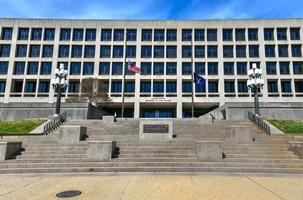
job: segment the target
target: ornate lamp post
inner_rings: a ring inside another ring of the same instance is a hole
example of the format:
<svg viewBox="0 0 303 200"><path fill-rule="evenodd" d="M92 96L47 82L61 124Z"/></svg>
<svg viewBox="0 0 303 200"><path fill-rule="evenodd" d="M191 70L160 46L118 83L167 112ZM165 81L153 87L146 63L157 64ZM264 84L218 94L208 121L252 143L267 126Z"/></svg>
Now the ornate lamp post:
<svg viewBox="0 0 303 200"><path fill-rule="evenodd" d="M60 115L61 97L61 93L66 89L67 89L68 84L67 75L67 70L64 70L64 64L60 64L60 65L59 69L56 69L55 72L55 78L51 80L51 83L53 87L55 92L57 92L57 98L56 105L55 116L56 116Z"/></svg>
<svg viewBox="0 0 303 200"><path fill-rule="evenodd" d="M252 70L251 68L248 72L249 80L248 78L247 83L248 89L254 92L255 110L255 114L258 115L260 115L259 107L259 103L258 94L259 89L263 88L264 82L265 81L261 78L262 74L262 69L257 68L257 66L255 62L252 66Z"/></svg>

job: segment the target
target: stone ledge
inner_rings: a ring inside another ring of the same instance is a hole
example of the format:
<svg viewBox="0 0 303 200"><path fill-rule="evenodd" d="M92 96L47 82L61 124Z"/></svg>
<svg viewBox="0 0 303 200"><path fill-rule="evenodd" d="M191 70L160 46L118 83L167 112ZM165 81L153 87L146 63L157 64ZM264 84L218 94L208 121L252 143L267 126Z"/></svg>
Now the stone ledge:
<svg viewBox="0 0 303 200"><path fill-rule="evenodd" d="M88 141L87 158L88 160L95 161L110 161L114 155L115 152L117 147L117 142L115 141Z"/></svg>
<svg viewBox="0 0 303 200"><path fill-rule="evenodd" d="M209 162L215 162L222 161L223 157L223 153L222 150L221 145L223 142L219 140L205 140L201 141L196 141L196 151L198 158L200 161Z"/></svg>
<svg viewBox="0 0 303 200"><path fill-rule="evenodd" d="M69 126L61 126L60 129L58 141L60 143L67 144L71 144L76 143L84 139L85 139L87 130L87 128L83 126L78 126L73 125Z"/></svg>
<svg viewBox="0 0 303 200"><path fill-rule="evenodd" d="M227 128L226 129L226 135L228 139L229 140L236 143L249 143L253 142L253 135L250 126L231 126Z"/></svg>
<svg viewBox="0 0 303 200"><path fill-rule="evenodd" d="M289 141L289 147L288 147L290 151L292 151L302 159L303 159L303 141Z"/></svg>
<svg viewBox="0 0 303 200"><path fill-rule="evenodd" d="M14 155L15 155L20 151L22 146L22 142L0 142L0 162L6 160L10 158Z"/></svg>

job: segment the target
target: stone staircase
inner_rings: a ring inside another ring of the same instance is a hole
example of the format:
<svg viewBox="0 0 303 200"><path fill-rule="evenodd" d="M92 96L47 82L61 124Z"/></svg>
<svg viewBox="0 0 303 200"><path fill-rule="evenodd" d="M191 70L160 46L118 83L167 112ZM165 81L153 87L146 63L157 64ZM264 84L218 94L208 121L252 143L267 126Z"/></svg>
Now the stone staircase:
<svg viewBox="0 0 303 200"><path fill-rule="evenodd" d="M90 173L94 172L111 173L129 173L133 172L154 173L192 173L211 172L242 173L288 173L303 174L303 160L300 160L298 156L288 150L288 141L293 138L283 135L273 135L269 136L261 133L259 129L249 122L243 121L216 121L210 124L202 122L198 120L180 120L176 119L174 122L174 132L177 136L170 142L140 142L138 138L139 126L139 120L122 120L112 124L106 124L99 120L68 121L67 125L82 125L87 127L88 137L86 141L82 141L76 144L68 145L58 144L57 140L58 130L49 135L11 138L6 138L5 140L22 140L24 151L14 159L6 160L0 164L0 174L27 173ZM251 126L253 130L255 141L251 143L243 144L234 144L230 142L226 142L222 145L224 156L223 162L200 162L197 157L195 143L196 140L208 140L213 139L226 141L225 129L233 125L238 125ZM116 140L120 151L118 157L106 162L93 162L86 159L87 142L91 140Z"/></svg>

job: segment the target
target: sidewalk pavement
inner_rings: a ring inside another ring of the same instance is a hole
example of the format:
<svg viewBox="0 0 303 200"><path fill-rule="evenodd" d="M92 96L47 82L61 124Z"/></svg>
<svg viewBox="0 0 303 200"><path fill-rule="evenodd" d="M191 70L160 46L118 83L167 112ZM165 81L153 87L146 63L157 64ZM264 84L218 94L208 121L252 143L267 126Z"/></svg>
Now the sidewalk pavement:
<svg viewBox="0 0 303 200"><path fill-rule="evenodd" d="M205 175L189 176L185 175L179 176L161 175L163 176L143 175L108 176L92 175L77 175L69 176L65 175L55 176L38 175L30 176L8 176L2 175L0 178L0 199L11 200L38 200L59 199L55 195L59 192L67 190L81 190L82 194L77 197L66 199L105 200L186 200L215 200L273 200L303 200L303 178L294 176L288 177L264 177L242 176L215 176Z"/></svg>

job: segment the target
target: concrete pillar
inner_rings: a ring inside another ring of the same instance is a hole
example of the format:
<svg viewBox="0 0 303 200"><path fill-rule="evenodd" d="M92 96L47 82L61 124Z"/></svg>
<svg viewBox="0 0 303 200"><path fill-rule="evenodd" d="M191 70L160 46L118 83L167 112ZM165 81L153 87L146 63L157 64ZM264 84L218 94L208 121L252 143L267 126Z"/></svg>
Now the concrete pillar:
<svg viewBox="0 0 303 200"><path fill-rule="evenodd" d="M227 138L228 138L232 141L236 143L249 143L253 142L253 135L251 129L251 127L247 126L231 126L226 129Z"/></svg>
<svg viewBox="0 0 303 200"><path fill-rule="evenodd" d="M88 160L97 161L110 161L115 151L116 147L116 141L89 141L88 144L87 154L87 158Z"/></svg>
<svg viewBox="0 0 303 200"><path fill-rule="evenodd" d="M82 126L61 126L59 134L58 142L60 143L67 144L72 144L77 143L82 140L86 137L87 128Z"/></svg>
<svg viewBox="0 0 303 200"><path fill-rule="evenodd" d="M17 154L21 149L22 145L22 142L0 142L0 162L8 159L12 156Z"/></svg>
<svg viewBox="0 0 303 200"><path fill-rule="evenodd" d="M196 151L198 158L200 161L209 162L215 162L220 161L223 159L221 146L222 141L197 141L196 144Z"/></svg>

